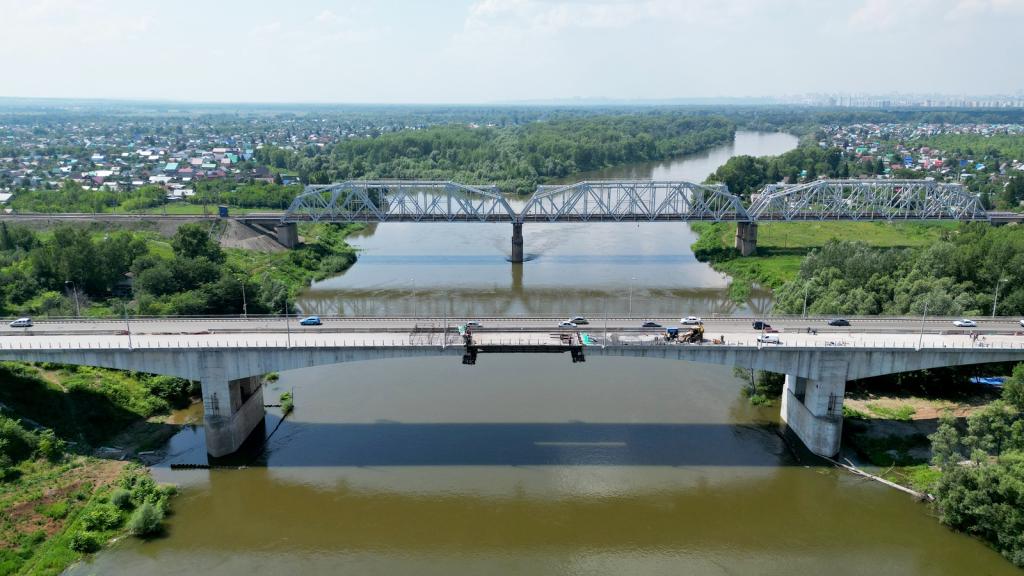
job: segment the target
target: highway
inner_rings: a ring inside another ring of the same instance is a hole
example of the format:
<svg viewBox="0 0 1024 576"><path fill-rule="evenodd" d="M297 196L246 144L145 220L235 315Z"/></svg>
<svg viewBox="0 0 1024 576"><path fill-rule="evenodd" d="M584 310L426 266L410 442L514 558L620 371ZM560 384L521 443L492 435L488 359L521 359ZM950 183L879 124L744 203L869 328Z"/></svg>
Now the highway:
<svg viewBox="0 0 1024 576"><path fill-rule="evenodd" d="M184 319L153 318L130 320L84 320L42 321L29 328L0 327L0 350L129 348L134 349L173 348L250 348L441 346L461 347L463 343L455 327L466 319L449 319L437 318L326 318L322 326L299 326L294 317L286 322L283 317L271 319L208 318ZM890 318L851 320L852 327L828 327L823 319L768 319L778 331L779 344L760 344L756 341L761 332L753 329L748 318L720 318L705 321L705 346L732 346L755 347L827 347L924 348L1024 348L1024 331L1016 317L979 321L978 340L971 337L972 330L953 327L950 319L925 320L923 333L921 320ZM482 328L473 329L473 344L479 346L561 346L560 334L587 333L594 345L684 346L688 344L666 342L664 328L640 328L643 319L612 318L596 320L588 326L557 328L558 319L551 318L481 319ZM679 326L678 319L653 319L667 326ZM808 325L817 329L817 334L807 332Z"/></svg>
<svg viewBox="0 0 1024 576"><path fill-rule="evenodd" d="M178 318L84 319L36 320L32 328L12 328L7 325L13 318L4 319L0 329L0 336L56 334L82 334L118 333L130 328L133 334L170 335L261 333L286 332L320 334L344 332L363 333L408 333L418 330L443 329L446 325L452 329L471 320L482 323L478 333L556 331L565 317L481 318L342 317L338 318L321 317L322 326L300 326L297 317L257 317L247 318L231 317ZM920 333L923 327L926 333L967 334L973 331L983 334L1024 332L1019 317L975 318L978 328L955 328L952 318L908 318L883 317L849 318L851 327L827 326L827 317L798 318L794 317L765 317L772 328L782 333L806 332L807 328L817 330L819 334L873 333L877 334ZM600 332L607 328L616 331L640 331L643 322L652 321L667 327L681 327L680 318L614 317L590 317L590 324L577 326L580 331ZM750 317L705 317L704 322L706 336L720 333L737 333L756 334Z"/></svg>

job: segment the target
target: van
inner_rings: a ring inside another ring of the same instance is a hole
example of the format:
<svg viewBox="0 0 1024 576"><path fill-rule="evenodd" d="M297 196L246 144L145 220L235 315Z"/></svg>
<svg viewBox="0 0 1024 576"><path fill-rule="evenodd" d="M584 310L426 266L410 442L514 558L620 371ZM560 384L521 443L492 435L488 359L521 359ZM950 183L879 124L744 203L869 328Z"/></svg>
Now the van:
<svg viewBox="0 0 1024 576"><path fill-rule="evenodd" d="M757 341L762 343L775 344L780 344L779 336L776 334L762 334L757 336Z"/></svg>
<svg viewBox="0 0 1024 576"><path fill-rule="evenodd" d="M13 328L23 328L32 327L33 325L31 318L23 317L10 322L9 326Z"/></svg>

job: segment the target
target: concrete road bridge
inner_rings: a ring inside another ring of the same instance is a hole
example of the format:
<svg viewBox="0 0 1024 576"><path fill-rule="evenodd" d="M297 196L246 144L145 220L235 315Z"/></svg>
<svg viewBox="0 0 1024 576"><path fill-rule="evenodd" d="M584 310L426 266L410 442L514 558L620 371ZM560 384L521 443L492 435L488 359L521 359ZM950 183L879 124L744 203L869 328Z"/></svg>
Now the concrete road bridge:
<svg viewBox="0 0 1024 576"><path fill-rule="evenodd" d="M637 318L610 318L574 328L559 328L557 318L494 318L480 320L482 327L459 330L467 319L427 318L327 318L321 327L300 327L287 318L196 318L40 322L29 329L0 329L0 360L86 365L175 376L201 382L208 454L217 457L234 453L265 417L261 376L270 372L357 361L440 356L461 357L464 364L476 363L477 356L498 353L569 353L575 363L594 357L629 357L700 362L772 371L786 375L780 416L814 453L830 456L839 451L842 423L842 407L846 381L894 373L948 366L1024 360L1024 338L1018 318L998 318L982 322L973 330L955 328L949 319L872 318L854 319L850 328L828 328L821 319L791 318L769 319L778 332L778 343L762 343L747 318L706 318L704 342L687 344L667 340L663 328L642 328ZM662 319L659 323L673 327L675 319ZM971 330L984 335L973 339Z"/></svg>
<svg viewBox="0 0 1024 576"><path fill-rule="evenodd" d="M561 185L542 185L525 201L512 200L493 185L468 185L445 181L390 180L353 180L335 184L306 186L285 212L260 212L230 217L290 248L299 244L296 224L300 222L484 222L512 224L511 262L518 263L524 260L524 223L593 222L737 222L735 245L743 256L755 253L758 223L784 221L925 221L930 220L983 221L995 224L1024 221L1024 215L1013 213L987 213L976 198L960 185L924 180L822 180L796 185L768 184L746 204L723 184L698 184L685 181L619 180L588 181ZM105 214L0 214L0 219L22 219L119 221L172 219L209 220L219 218L215 215Z"/></svg>

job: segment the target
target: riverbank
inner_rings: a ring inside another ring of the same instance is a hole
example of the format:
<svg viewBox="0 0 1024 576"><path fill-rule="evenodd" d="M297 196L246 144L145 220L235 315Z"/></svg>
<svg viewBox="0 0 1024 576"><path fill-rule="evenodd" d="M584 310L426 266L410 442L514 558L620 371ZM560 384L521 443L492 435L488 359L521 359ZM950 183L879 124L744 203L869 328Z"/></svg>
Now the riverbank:
<svg viewBox="0 0 1024 576"><path fill-rule="evenodd" d="M942 234L956 228L957 224L950 222L921 222L903 223L842 221L838 222L784 222L759 224L757 252L752 256L741 257L734 247L736 227L735 223L692 223L691 227L700 237L692 247L698 260L709 263L716 271L729 275L733 281L729 292L735 299L744 300L752 284L775 289L796 278L803 260L812 250L822 247L831 240L860 241L877 248L921 247L929 244L940 238Z"/></svg>
<svg viewBox="0 0 1024 576"><path fill-rule="evenodd" d="M129 461L166 443L181 427L166 422L172 408L192 403L196 392L186 380L157 376L133 375L112 370L58 365L31 365L0 362L0 511L0 576L19 574L59 575L67 566L100 549L107 543L131 533L148 537L160 532L162 517L168 513L173 488L157 486L144 468Z"/></svg>

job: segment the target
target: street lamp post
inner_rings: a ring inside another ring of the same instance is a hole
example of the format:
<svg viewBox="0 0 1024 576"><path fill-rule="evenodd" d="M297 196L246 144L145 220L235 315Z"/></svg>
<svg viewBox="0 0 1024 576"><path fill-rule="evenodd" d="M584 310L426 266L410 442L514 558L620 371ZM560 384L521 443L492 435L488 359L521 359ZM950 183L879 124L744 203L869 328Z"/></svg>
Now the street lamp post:
<svg viewBox="0 0 1024 576"><path fill-rule="evenodd" d="M993 304L991 316L995 319L997 309L997 305L998 301L1000 284L1008 281L1008 278L1000 278L996 283L995 288Z"/></svg>
<svg viewBox="0 0 1024 576"><path fill-rule="evenodd" d="M123 306L126 324L128 340L130 350L133 350L133 346L131 336L131 330L129 316L127 306L127 302L123 302Z"/></svg>
<svg viewBox="0 0 1024 576"><path fill-rule="evenodd" d="M76 317L80 317L80 304L78 296L77 288L76 283L70 280L66 280L64 284L67 286L70 284L72 288L74 296L76 308Z"/></svg>
<svg viewBox="0 0 1024 576"><path fill-rule="evenodd" d="M288 304L288 298L286 293L284 304L284 310L286 326L287 342L287 348L291 348L290 341L290 314Z"/></svg>
<svg viewBox="0 0 1024 576"><path fill-rule="evenodd" d="M922 316L921 327L918 346L918 350L922 349L923 341L923 337L928 306L928 302L926 300L924 306L924 311Z"/></svg>
<svg viewBox="0 0 1024 576"><path fill-rule="evenodd" d="M411 297L414 305L413 316L416 317L418 316L418 302L416 296L416 282L414 278L409 278L412 286L412 290Z"/></svg>
<svg viewBox="0 0 1024 576"><path fill-rule="evenodd" d="M635 277L631 277L629 287L628 310L628 316L632 318L632 301L633 287L633 283L636 279Z"/></svg>
<svg viewBox="0 0 1024 576"><path fill-rule="evenodd" d="M242 296L243 300L243 314L242 312L243 318L247 318L247 302L245 288L245 282L243 278L238 278L241 285Z"/></svg>

